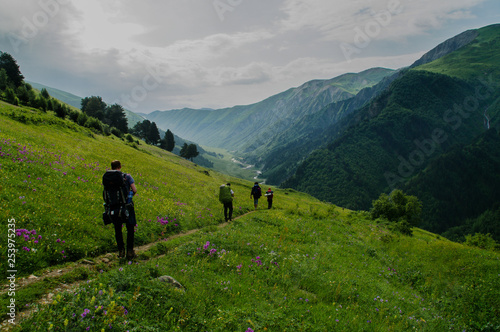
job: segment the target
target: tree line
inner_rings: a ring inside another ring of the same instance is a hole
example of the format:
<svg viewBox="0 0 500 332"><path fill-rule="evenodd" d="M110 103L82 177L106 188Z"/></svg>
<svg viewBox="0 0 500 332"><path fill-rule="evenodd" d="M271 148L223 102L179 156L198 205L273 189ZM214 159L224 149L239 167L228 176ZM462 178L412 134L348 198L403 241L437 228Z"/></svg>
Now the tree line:
<svg viewBox="0 0 500 332"><path fill-rule="evenodd" d="M72 109L67 105L52 97L44 87L39 94L31 85L25 82L17 62L10 54L0 51L0 100L18 106L26 106L45 111L53 111L55 115L63 119L67 118L80 125L99 133L107 135L112 134L121 138L128 133L134 135L143 140L148 144L157 146L170 152L174 151L175 145L174 134L168 129L162 140L156 122L144 120L129 128L125 110L120 104L107 105L100 96L85 97L81 101L81 112ZM184 143L180 151L180 156L186 159L193 160L199 153L196 145ZM128 141L133 141L132 136L127 136Z"/></svg>
<svg viewBox="0 0 500 332"><path fill-rule="evenodd" d="M42 89L40 93L37 93L30 84L26 83L17 63L15 59L10 54L0 51L0 99L8 103L18 106L26 106L42 110L43 111L54 111L58 117L64 117L70 113L70 108L65 104L58 101L50 96L46 89Z"/></svg>

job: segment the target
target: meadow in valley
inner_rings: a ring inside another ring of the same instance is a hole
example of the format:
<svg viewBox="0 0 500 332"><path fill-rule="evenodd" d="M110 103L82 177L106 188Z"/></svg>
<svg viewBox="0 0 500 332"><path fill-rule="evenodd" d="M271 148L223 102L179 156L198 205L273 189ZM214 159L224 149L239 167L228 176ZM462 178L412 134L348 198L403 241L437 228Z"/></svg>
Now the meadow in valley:
<svg viewBox="0 0 500 332"><path fill-rule="evenodd" d="M249 194L253 183L214 172L138 140L131 142L112 135L105 136L47 112L13 106L0 101L0 215L4 228L0 235L0 269L4 283L0 299L4 328L13 331L361 331L500 331L500 253L449 241L437 235L415 228L412 236L402 235L387 224L372 221L368 212L347 210L293 190L274 188L274 208L268 211L264 197L255 212ZM133 175L139 192L134 199L137 213L136 246L143 249L133 261L117 259L113 228L102 223L103 204L101 178L113 159L122 160L123 171ZM225 223L218 197L219 185L230 181L235 194L233 222ZM9 270L16 270L16 291L9 291ZM15 303L15 324L9 322L9 304ZM8 259L14 245L16 250L14 266ZM8 230L8 224L15 224L15 237Z"/></svg>

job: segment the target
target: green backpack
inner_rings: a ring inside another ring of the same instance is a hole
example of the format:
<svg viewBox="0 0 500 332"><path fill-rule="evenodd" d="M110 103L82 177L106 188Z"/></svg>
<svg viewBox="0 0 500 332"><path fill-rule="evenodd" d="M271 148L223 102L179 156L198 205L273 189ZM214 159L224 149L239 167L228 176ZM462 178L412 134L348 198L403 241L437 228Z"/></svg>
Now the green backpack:
<svg viewBox="0 0 500 332"><path fill-rule="evenodd" d="M230 187L225 185L221 185L220 187L219 196L219 201L222 203L228 203L232 202L232 198L231 191Z"/></svg>

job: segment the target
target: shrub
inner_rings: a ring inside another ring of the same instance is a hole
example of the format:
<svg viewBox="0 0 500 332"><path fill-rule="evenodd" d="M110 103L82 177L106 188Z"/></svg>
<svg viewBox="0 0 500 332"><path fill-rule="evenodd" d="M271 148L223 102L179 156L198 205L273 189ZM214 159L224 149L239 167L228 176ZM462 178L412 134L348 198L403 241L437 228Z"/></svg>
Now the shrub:
<svg viewBox="0 0 500 332"><path fill-rule="evenodd" d="M485 234L477 233L474 235L468 235L466 236L465 245L481 248L482 249L493 250L497 248L497 244L495 240L491 237L491 234Z"/></svg>
<svg viewBox="0 0 500 332"><path fill-rule="evenodd" d="M88 118L84 125L86 127L95 130L99 133L101 133L103 132L102 123L97 119L93 117L88 117Z"/></svg>
<svg viewBox="0 0 500 332"><path fill-rule="evenodd" d="M88 119L88 116L84 113L82 112L78 114L76 122L78 124L81 126L85 126L86 123Z"/></svg>
<svg viewBox="0 0 500 332"><path fill-rule="evenodd" d="M395 231L402 234L402 235L411 236L413 235L411 224L404 220L402 220L395 223L393 229Z"/></svg>
<svg viewBox="0 0 500 332"><path fill-rule="evenodd" d="M414 196L405 195L401 190L393 190L390 195L384 193L380 195L379 199L373 201L370 213L373 220L380 218L384 218L392 222L406 221L410 226L417 226L420 222L421 218L422 206L421 202Z"/></svg>
<svg viewBox="0 0 500 332"><path fill-rule="evenodd" d="M78 123L78 118L81 113L81 112L75 110L71 110L69 113L69 117L73 122Z"/></svg>
<svg viewBox="0 0 500 332"><path fill-rule="evenodd" d="M134 142L134 139L132 135L131 134L127 134L125 137L126 140L131 143Z"/></svg>
<svg viewBox="0 0 500 332"><path fill-rule="evenodd" d="M111 133L116 136L120 138L124 137L123 136L123 135L122 131L121 131L115 127L111 127Z"/></svg>

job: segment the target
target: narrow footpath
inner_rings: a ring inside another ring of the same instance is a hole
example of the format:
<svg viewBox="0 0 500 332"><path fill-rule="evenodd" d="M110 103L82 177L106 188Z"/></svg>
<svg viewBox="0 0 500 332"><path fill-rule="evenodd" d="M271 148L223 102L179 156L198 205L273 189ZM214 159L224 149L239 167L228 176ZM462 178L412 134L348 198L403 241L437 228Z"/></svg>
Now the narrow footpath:
<svg viewBox="0 0 500 332"><path fill-rule="evenodd" d="M90 271L92 266L101 263L103 263L111 267L120 261L116 253L108 253L87 259L83 259L71 263L66 267L59 269L50 269L38 276L33 275L16 280L16 292L32 284L42 282L48 278L59 278L69 274L78 267L88 266ZM70 284L60 283L47 291L35 304L42 305L50 303L56 294L67 291L73 291L88 280L80 280ZM135 248L136 255L139 256L153 247L160 242L170 241L177 238L187 236L197 232L201 229L193 229L186 232L173 235ZM10 324L6 318L0 325L1 331L8 331L12 329L21 321L29 317L35 311L35 306L33 305L19 311L16 315L16 324ZM142 263L164 256L164 254L156 256L144 260L136 258L133 260L137 260ZM0 296L4 294L8 291L9 285L5 284L0 292ZM249 212L234 218L233 221L255 212L250 210ZM224 228L232 222L225 222L217 225L218 228Z"/></svg>

